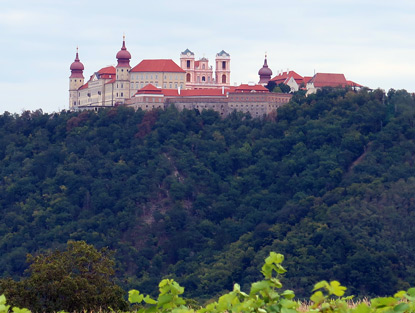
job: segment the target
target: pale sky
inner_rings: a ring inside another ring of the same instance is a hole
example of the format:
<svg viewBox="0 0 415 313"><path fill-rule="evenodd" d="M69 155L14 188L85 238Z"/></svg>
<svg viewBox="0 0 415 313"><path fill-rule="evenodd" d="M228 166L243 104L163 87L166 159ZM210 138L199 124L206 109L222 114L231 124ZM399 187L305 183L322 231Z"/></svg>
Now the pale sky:
<svg viewBox="0 0 415 313"><path fill-rule="evenodd" d="M85 67L85 79L104 66L117 64L115 56L122 46L122 35L126 34L126 47L132 55L131 66L135 66L143 59L166 58L179 63L180 52L188 48L194 52L196 58L207 57L213 66L216 53L223 49L231 55L231 83L259 82L258 71L263 65L265 51L268 56L268 64L274 75L280 70L293 70L303 76L311 76L316 72L345 74L346 78L371 88L415 90L415 0L298 0L294 1L216 0L207 1L187 0L126 1L89 0L82 1L60 0L0 0L0 63L2 70L0 81L0 112L20 113L24 110L42 109L46 113L68 108L69 67L75 57L76 47L79 46L79 56Z"/></svg>

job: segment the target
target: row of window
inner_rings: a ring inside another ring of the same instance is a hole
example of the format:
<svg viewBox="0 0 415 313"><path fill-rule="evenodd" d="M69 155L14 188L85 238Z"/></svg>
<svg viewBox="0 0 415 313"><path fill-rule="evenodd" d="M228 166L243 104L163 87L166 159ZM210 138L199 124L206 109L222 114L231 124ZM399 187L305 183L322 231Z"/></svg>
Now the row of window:
<svg viewBox="0 0 415 313"><path fill-rule="evenodd" d="M253 97L242 97L236 96L238 97L232 97L232 100L237 101L265 101L267 100L266 97L257 97L259 96Z"/></svg>
<svg viewBox="0 0 415 313"><path fill-rule="evenodd" d="M187 69L190 69L191 67L191 63L190 62L192 61L188 60L187 61L186 65ZM205 65L206 64L202 63L202 69L205 69Z"/></svg>
<svg viewBox="0 0 415 313"><path fill-rule="evenodd" d="M189 60L187 60L186 65L187 69L190 69L191 67L191 61ZM226 61L222 61L222 69L225 70L226 70ZM202 63L202 69L205 69L205 65L206 64Z"/></svg>
<svg viewBox="0 0 415 313"><path fill-rule="evenodd" d="M198 83L202 82L202 83L207 81L207 82L211 83L211 77L209 76L208 75L207 80L205 76L197 76L196 82ZM223 74L221 78L222 83L225 84L227 83L227 79L225 74ZM186 82L191 82L191 75L192 74L188 73L186 75ZM213 82L213 79L212 80Z"/></svg>
<svg viewBox="0 0 415 313"><path fill-rule="evenodd" d="M152 84L156 87L160 87L159 86L158 82L149 81L151 82L145 81L147 82L135 83L131 83L130 85L130 89L135 90L141 89L142 88L148 84ZM168 88L172 89L173 87L176 89L180 87L181 88L183 88L183 84L181 82L180 85L177 83L173 83L169 82L171 83L163 83L163 87L164 89Z"/></svg>
<svg viewBox="0 0 415 313"><path fill-rule="evenodd" d="M146 80L150 79L151 81L154 77L155 80L158 80L158 74L131 74L131 80ZM169 80L174 80L172 79L179 80L183 80L183 76L181 74L180 76L176 74L176 75L172 74L168 75L165 74L164 76L164 80L167 80L167 77L169 77Z"/></svg>
<svg viewBox="0 0 415 313"><path fill-rule="evenodd" d="M157 102L159 103L164 102L164 99L162 98L146 97L142 97L137 99L137 102L153 102L153 103Z"/></svg>
<svg viewBox="0 0 415 313"><path fill-rule="evenodd" d="M256 107L256 108L260 107L264 107L264 105L262 104L249 104L251 105L247 104L241 104L240 107L242 108L246 107L244 108L249 108L250 105L252 109L253 108ZM232 108L234 107L238 108L240 106L237 104L230 104L231 109Z"/></svg>

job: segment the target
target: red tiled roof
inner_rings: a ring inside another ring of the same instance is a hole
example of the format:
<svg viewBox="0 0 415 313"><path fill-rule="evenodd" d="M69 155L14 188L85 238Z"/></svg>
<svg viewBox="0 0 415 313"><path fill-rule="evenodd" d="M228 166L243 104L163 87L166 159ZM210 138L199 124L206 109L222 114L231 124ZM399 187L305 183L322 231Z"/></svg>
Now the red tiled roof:
<svg viewBox="0 0 415 313"><path fill-rule="evenodd" d="M88 88L88 82L86 83L77 90L80 90Z"/></svg>
<svg viewBox="0 0 415 313"><path fill-rule="evenodd" d="M237 92L250 92L254 91L259 92L269 92L269 90L263 86L261 85L255 85L241 84L241 85L235 88L234 91Z"/></svg>
<svg viewBox="0 0 415 313"><path fill-rule="evenodd" d="M99 70L98 73L102 75L105 74L114 75L116 74L116 70L114 66L107 66L109 67L105 67Z"/></svg>
<svg viewBox="0 0 415 313"><path fill-rule="evenodd" d="M222 88L218 89L214 88L215 89L201 89L185 90L181 90L181 96L225 96L226 94L229 90L228 91L225 87L223 94L222 92Z"/></svg>
<svg viewBox="0 0 415 313"><path fill-rule="evenodd" d="M136 96L138 94L154 94L152 95L159 94L163 94L162 89L160 89L151 84L147 84L147 85L140 89L136 92Z"/></svg>
<svg viewBox="0 0 415 313"><path fill-rule="evenodd" d="M179 96L178 91L177 89L162 89L162 94L165 96Z"/></svg>
<svg viewBox="0 0 415 313"><path fill-rule="evenodd" d="M312 78L311 76L305 76L303 80L306 85Z"/></svg>
<svg viewBox="0 0 415 313"><path fill-rule="evenodd" d="M157 59L153 60L143 60L137 65L133 68L132 67L131 72L172 72L185 73L185 71L178 66L173 60L169 59Z"/></svg>
<svg viewBox="0 0 415 313"><path fill-rule="evenodd" d="M348 79L347 84L348 86L353 87L363 87L363 86L359 84L352 81L349 81Z"/></svg>
<svg viewBox="0 0 415 313"><path fill-rule="evenodd" d="M222 88L208 89L209 88L201 89L194 89L190 90L180 89L180 95L178 89L162 89L158 88L151 84L149 84L137 91L136 95L139 94L144 94L161 95L173 97L201 97L206 96L210 97L215 96L226 96L226 93L230 91L230 88L225 88L222 94Z"/></svg>
<svg viewBox="0 0 415 313"><path fill-rule="evenodd" d="M221 96L226 97L228 92L249 92L253 91L260 92L269 92L267 88L266 88L261 85L253 85L243 84L239 86L235 87L231 86L232 87L218 88L190 89L191 90L181 89L179 94L179 89L162 89L158 88L151 84L149 84L137 91L136 95L138 94L142 94L163 95L169 97L219 97Z"/></svg>
<svg viewBox="0 0 415 313"><path fill-rule="evenodd" d="M344 74L323 73L318 73L314 75L314 76L309 82L309 83L313 83L315 88L322 87L345 87L347 84Z"/></svg>
<svg viewBox="0 0 415 313"><path fill-rule="evenodd" d="M298 74L294 71L291 71L287 72L283 72L271 79L271 81L273 81L277 84L281 83L285 83L289 78L293 77L295 81L299 84L300 84L303 82L304 78L300 75Z"/></svg>

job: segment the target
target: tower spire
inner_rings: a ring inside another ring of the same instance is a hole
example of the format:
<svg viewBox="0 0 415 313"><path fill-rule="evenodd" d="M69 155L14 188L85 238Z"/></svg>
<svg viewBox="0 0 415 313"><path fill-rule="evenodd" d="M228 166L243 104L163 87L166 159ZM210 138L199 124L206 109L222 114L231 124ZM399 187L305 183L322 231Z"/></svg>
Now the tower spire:
<svg viewBox="0 0 415 313"><path fill-rule="evenodd" d="M79 62L80 60L79 59L78 46L76 48L76 56L75 61Z"/></svg>
<svg viewBox="0 0 415 313"><path fill-rule="evenodd" d="M117 53L116 57L118 61L118 63L117 67L130 67L129 62L131 58L131 54L128 51L125 44L125 33L123 36L123 41L121 50Z"/></svg>
<svg viewBox="0 0 415 313"><path fill-rule="evenodd" d="M272 74L272 70L268 67L267 60L267 52L265 52L265 57L263 67L259 70L258 74L260 78L259 83L259 84L266 85L271 78Z"/></svg>
<svg viewBox="0 0 415 313"><path fill-rule="evenodd" d="M83 73L84 67L79 58L78 47L76 49L76 56L74 61L71 65L70 67L71 73L71 77L74 78L83 78Z"/></svg>
<svg viewBox="0 0 415 313"><path fill-rule="evenodd" d="M77 106L79 105L78 90L84 83L84 77L83 75L84 65L80 62L78 50L78 45L76 48L76 54L74 62L70 65L71 74L69 78L69 108L72 110L76 110Z"/></svg>

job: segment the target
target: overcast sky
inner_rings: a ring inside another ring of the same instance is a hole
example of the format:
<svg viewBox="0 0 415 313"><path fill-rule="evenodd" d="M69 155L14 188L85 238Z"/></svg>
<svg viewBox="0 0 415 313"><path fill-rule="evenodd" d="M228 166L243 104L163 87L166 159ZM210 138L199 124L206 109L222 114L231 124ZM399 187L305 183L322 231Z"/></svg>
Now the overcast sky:
<svg viewBox="0 0 415 313"><path fill-rule="evenodd" d="M265 51L268 55L268 65L276 75L278 70L293 70L303 76L312 76L314 72L344 73L346 78L371 88L415 90L415 0L298 0L294 1L216 0L205 1L189 0L124 1L90 0L81 1L61 0L0 0L0 62L2 73L0 80L0 112L20 113L24 110L35 110L40 108L46 113L68 108L69 67L75 57L76 47L79 46L79 56L85 67L84 75L86 79L101 68L116 63L115 55L120 50L124 32L126 36L126 45L132 56L131 65L135 67L142 59L169 58L178 63L180 52L188 48L194 52L196 58L206 57L213 63L216 53L223 49L231 55L231 83L258 82L258 70L262 67Z"/></svg>

